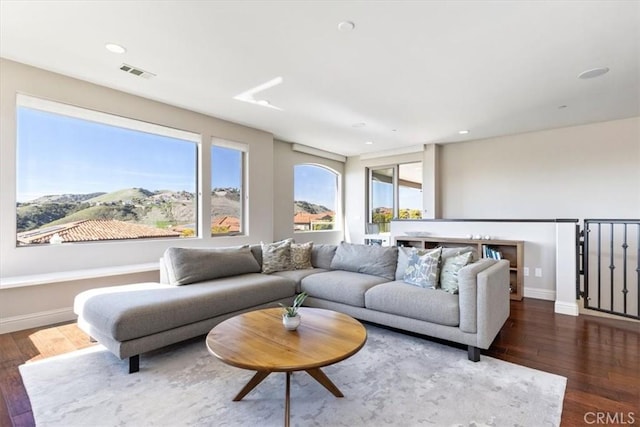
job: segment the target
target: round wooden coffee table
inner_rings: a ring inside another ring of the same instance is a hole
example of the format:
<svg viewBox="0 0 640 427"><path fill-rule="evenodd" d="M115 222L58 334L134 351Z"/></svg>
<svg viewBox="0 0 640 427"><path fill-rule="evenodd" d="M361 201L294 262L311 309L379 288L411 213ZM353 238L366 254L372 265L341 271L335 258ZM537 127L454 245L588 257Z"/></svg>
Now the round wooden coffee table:
<svg viewBox="0 0 640 427"><path fill-rule="evenodd" d="M242 314L229 319L215 326L207 336L206 343L209 351L223 362L236 367L258 371L232 401L239 401L258 385L272 372L286 372L285 411L285 425L289 426L290 410L290 374L295 371L305 371L337 397L344 396L320 368L344 360L357 352L364 346L367 336L366 330L361 323L347 315L328 310L303 307L299 310L303 320L296 331L287 331L282 324L282 308L258 310Z"/></svg>

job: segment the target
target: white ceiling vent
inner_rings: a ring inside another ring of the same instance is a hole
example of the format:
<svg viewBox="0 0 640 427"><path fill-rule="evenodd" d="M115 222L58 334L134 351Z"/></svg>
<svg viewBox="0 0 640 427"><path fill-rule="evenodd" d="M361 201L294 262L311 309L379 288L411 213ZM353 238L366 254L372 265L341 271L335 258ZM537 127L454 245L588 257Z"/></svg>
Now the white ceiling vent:
<svg viewBox="0 0 640 427"><path fill-rule="evenodd" d="M120 70L124 71L130 74L148 79L149 79L156 76L156 75L152 73L130 65L124 63L120 66Z"/></svg>

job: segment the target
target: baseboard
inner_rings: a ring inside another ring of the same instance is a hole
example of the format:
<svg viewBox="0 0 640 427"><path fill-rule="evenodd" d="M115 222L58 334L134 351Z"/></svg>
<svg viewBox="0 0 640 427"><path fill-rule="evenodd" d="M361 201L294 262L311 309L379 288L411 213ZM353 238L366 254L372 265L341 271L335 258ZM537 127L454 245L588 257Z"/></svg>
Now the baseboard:
<svg viewBox="0 0 640 427"><path fill-rule="evenodd" d="M577 303L563 302L556 301L554 308L555 313L568 315L575 316L579 316L579 309Z"/></svg>
<svg viewBox="0 0 640 427"><path fill-rule="evenodd" d="M544 300L555 301L556 297L556 292L554 291L542 289L528 287L524 287L524 297Z"/></svg>
<svg viewBox="0 0 640 427"><path fill-rule="evenodd" d="M2 318L0 318L0 334L8 333L26 329L40 327L68 321L75 320L76 316L71 307L61 309L46 311L17 316Z"/></svg>

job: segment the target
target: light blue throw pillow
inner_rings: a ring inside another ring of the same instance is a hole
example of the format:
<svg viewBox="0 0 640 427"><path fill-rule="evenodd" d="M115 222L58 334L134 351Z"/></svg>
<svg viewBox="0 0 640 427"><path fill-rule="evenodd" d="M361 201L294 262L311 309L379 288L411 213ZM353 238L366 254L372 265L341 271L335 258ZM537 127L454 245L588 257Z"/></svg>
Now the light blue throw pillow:
<svg viewBox="0 0 640 427"><path fill-rule="evenodd" d="M467 252L462 254L444 259L440 275L440 287L445 291L452 294L457 294L459 289L458 282L458 275L460 270L471 262L473 256L472 252Z"/></svg>
<svg viewBox="0 0 640 427"><path fill-rule="evenodd" d="M404 282L410 284L421 287L435 289L438 284L440 259L442 248L437 248L430 250L423 250L413 249L408 255L408 264L403 278Z"/></svg>

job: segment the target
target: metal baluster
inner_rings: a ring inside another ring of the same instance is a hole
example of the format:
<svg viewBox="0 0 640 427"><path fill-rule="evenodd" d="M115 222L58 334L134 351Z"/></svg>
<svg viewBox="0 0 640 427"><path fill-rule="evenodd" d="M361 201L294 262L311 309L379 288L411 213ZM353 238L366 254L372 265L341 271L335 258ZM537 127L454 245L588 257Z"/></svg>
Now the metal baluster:
<svg viewBox="0 0 640 427"><path fill-rule="evenodd" d="M600 310L601 306L601 285L602 287L601 280L601 227L602 223L598 222L598 242L597 255L598 265L597 269L598 279L597 284L598 282L598 304L597 306Z"/></svg>
<svg viewBox="0 0 640 427"><path fill-rule="evenodd" d="M610 232L611 232L610 241L610 263L609 267L610 271L610 310L614 312L614 271L615 267L614 262L614 223L611 223Z"/></svg>
<svg viewBox="0 0 640 427"><path fill-rule="evenodd" d="M624 237L622 246L623 250L623 291L622 289L623 297L623 312L627 315L627 295L628 291L627 286L627 250L628 246L627 241L627 225L628 224L624 223Z"/></svg>

